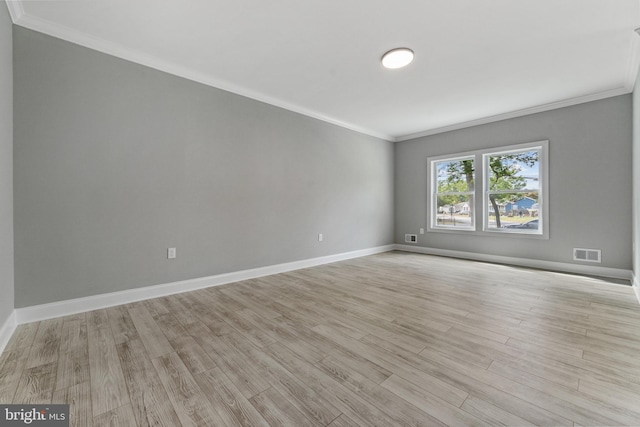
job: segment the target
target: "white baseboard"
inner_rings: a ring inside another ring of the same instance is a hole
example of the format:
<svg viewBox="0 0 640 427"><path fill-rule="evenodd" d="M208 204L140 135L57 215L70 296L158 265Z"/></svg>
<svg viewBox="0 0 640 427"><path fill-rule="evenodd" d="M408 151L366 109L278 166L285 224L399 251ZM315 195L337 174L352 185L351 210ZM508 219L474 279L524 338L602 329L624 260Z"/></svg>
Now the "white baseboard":
<svg viewBox="0 0 640 427"><path fill-rule="evenodd" d="M605 277L632 281L633 277L632 270L565 263L521 258L502 256L484 254L415 246L396 244L395 250L410 252L466 259L478 261L503 264L547 270L564 272L585 275ZM636 286L636 293L640 292Z"/></svg>
<svg viewBox="0 0 640 427"><path fill-rule="evenodd" d="M350 259L394 250L443 256L558 271L581 274L608 277L629 280L635 280L630 270L591 266L490 255L405 245L395 244L292 262L211 276L127 290L16 309L0 330L0 349L4 348L17 325L99 309L154 298L266 276ZM640 302L640 284L634 282L634 289Z"/></svg>
<svg viewBox="0 0 640 427"><path fill-rule="evenodd" d="M306 268L394 250L394 244L304 260L206 277L175 282L86 297L15 309L16 314L14 322L21 324L64 316L128 303L180 293L260 277Z"/></svg>
<svg viewBox="0 0 640 427"><path fill-rule="evenodd" d="M632 285L636 296L639 303L640 303L640 282L638 281L638 277L633 273Z"/></svg>
<svg viewBox="0 0 640 427"><path fill-rule="evenodd" d="M10 315L5 321L0 328L0 354L3 352L7 345L17 326L16 316L16 312L17 311L13 310Z"/></svg>

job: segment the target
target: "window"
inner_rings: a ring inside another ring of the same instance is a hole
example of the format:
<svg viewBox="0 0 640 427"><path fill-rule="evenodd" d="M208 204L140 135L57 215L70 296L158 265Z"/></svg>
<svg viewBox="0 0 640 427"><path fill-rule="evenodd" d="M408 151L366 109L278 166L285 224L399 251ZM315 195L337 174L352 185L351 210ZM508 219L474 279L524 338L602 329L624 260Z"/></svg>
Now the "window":
<svg viewBox="0 0 640 427"><path fill-rule="evenodd" d="M435 208L434 225L438 227L470 230L475 229L474 188L474 157L463 157L435 161L433 167L435 188L433 204Z"/></svg>
<svg viewBox="0 0 640 427"><path fill-rule="evenodd" d="M540 162L542 147L483 154L485 177L485 229L490 230L508 232L537 234L540 230L539 216L540 212Z"/></svg>
<svg viewBox="0 0 640 427"><path fill-rule="evenodd" d="M547 167L548 140L539 142L439 157L429 159L430 201L428 231L459 232L477 234L525 235L548 238ZM482 182L481 186L475 183Z"/></svg>

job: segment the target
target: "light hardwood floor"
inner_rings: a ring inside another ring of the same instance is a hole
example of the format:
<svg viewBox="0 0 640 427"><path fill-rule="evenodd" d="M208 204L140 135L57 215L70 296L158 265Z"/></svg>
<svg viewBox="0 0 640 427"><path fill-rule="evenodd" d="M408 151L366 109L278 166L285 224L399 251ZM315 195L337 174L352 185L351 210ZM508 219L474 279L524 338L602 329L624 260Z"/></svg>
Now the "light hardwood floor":
<svg viewBox="0 0 640 427"><path fill-rule="evenodd" d="M331 426L544 425L549 426L640 425L640 308L631 287L591 278L415 254L393 252L20 326L0 358L0 403L71 403L72 426L196 425L201 426Z"/></svg>

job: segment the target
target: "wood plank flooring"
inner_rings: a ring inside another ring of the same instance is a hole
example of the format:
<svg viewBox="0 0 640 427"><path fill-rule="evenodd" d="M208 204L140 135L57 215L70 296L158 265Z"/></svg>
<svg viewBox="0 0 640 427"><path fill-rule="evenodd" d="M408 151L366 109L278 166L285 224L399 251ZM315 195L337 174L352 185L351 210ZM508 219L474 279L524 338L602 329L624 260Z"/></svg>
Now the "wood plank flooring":
<svg viewBox="0 0 640 427"><path fill-rule="evenodd" d="M631 287L606 280L423 255L391 252L382 254L20 326L0 358L0 403L70 403L72 426L424 426L536 425L557 426L640 426L640 308Z"/></svg>

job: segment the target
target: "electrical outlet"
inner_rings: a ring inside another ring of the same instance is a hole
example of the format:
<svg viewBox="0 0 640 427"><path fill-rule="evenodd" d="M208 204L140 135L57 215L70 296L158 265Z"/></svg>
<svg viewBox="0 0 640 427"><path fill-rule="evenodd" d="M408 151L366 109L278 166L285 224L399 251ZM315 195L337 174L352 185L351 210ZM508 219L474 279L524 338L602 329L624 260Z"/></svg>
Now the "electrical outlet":
<svg viewBox="0 0 640 427"><path fill-rule="evenodd" d="M169 259L173 259L177 258L177 252L176 248L168 248L167 253L167 258Z"/></svg>
<svg viewBox="0 0 640 427"><path fill-rule="evenodd" d="M323 234L321 233L319 234L318 235L318 241L321 242L323 241Z"/></svg>
<svg viewBox="0 0 640 427"><path fill-rule="evenodd" d="M425 233L424 228L420 228L420 234L424 234Z"/></svg>

